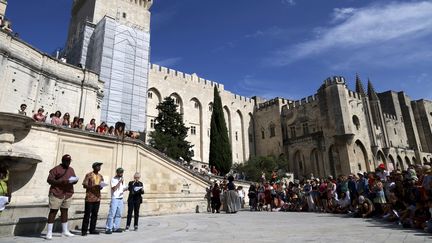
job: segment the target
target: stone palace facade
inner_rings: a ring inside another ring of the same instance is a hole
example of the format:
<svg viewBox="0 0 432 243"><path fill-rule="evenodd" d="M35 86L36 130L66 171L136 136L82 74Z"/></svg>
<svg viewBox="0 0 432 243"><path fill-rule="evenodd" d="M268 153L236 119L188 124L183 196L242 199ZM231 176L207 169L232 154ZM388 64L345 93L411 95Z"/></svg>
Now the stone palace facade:
<svg viewBox="0 0 432 243"><path fill-rule="evenodd" d="M188 139L194 146L194 160L204 163L209 163L210 125L213 96L213 86L217 86L220 92L231 143L234 163L241 163L253 156L283 156L288 158L289 168L298 177L314 174L320 176L370 170L382 162L391 170L397 168L406 169L408 165L432 161L432 102L427 100L412 101L404 92L387 91L382 93L376 92L370 82L366 92L359 77L356 78L355 91L349 89L344 77L331 77L324 82L315 95L297 101L280 98L266 100L256 97L250 98L237 95L224 89L223 84L207 80L194 74L188 74L150 63L150 10L153 0L75 0L72 7L69 34L64 53L67 63L39 51L25 42L5 31L0 32L0 111L16 113L20 103L27 103L30 113L43 106L49 113L59 110L83 117L87 123L92 118L96 118L97 122L106 121L111 125L118 121L126 122L126 129L148 132L152 131L157 113L156 105L165 97L169 96L174 98L184 116L184 123L190 128ZM7 2L1 0L0 15L4 16Z"/></svg>

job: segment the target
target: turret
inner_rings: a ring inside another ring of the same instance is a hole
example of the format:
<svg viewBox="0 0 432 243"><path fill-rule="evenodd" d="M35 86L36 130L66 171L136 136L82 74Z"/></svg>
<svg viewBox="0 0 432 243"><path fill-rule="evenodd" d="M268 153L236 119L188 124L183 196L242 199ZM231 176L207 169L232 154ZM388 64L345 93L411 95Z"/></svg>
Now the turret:
<svg viewBox="0 0 432 243"><path fill-rule="evenodd" d="M364 90L363 86L362 81L361 81L359 76L357 72L356 77L356 92L363 96L363 97L366 96L365 90Z"/></svg>
<svg viewBox="0 0 432 243"><path fill-rule="evenodd" d="M368 78L368 94L369 100L374 101L379 101L379 99L377 93L376 93L371 81Z"/></svg>

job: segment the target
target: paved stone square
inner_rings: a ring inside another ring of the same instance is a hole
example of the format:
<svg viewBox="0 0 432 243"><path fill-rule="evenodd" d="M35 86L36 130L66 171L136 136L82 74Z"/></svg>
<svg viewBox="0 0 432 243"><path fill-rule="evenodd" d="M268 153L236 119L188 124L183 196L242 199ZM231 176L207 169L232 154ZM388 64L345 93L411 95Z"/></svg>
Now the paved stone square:
<svg viewBox="0 0 432 243"><path fill-rule="evenodd" d="M174 215L147 217L141 218L139 232L132 232L114 233L110 235L102 234L97 236L91 235L85 237L79 236L71 238L63 238L58 234L54 234L52 242L72 243L85 242L175 242L297 242L432 242L432 235L415 230L400 228L392 224L366 219L350 218L342 216L326 214L303 213L267 212L253 212L243 211L236 214L211 214L207 213ZM4 243L15 242L22 243L33 242L48 242L41 237L26 237L0 238L0 242ZM104 220L99 222L102 231Z"/></svg>

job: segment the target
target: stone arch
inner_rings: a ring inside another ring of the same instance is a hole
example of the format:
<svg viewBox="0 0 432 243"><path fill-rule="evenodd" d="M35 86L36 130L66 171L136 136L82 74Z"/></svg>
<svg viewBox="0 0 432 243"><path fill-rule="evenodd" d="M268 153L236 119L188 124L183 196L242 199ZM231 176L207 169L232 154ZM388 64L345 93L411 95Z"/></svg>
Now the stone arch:
<svg viewBox="0 0 432 243"><path fill-rule="evenodd" d="M355 115L352 117L352 121L357 131L358 130L360 129L360 122L359 118Z"/></svg>
<svg viewBox="0 0 432 243"><path fill-rule="evenodd" d="M321 164L322 166L322 156L318 149L317 150L316 148L312 150L310 157L311 167L312 165L314 176L316 177L321 176L325 176L325 172L324 174Z"/></svg>
<svg viewBox="0 0 432 243"><path fill-rule="evenodd" d="M202 161L204 161L204 157L203 134L203 116L202 103L195 97L194 97L190 99L190 109L194 111L195 112L188 112L187 116L190 124L190 129L195 126L195 134L192 134L192 131L190 131L191 135L190 140L194 146L194 159Z"/></svg>
<svg viewBox="0 0 432 243"><path fill-rule="evenodd" d="M370 171L370 167L368 162L368 158L366 150L363 144L360 140L357 140L354 145L354 152L353 150L355 157L355 162L357 166L358 170L364 171L362 170Z"/></svg>
<svg viewBox="0 0 432 243"><path fill-rule="evenodd" d="M240 110L238 110L234 113L233 118L233 126L233 132L234 138L232 142L233 144L233 154L234 162L237 158L237 162L244 162L246 157L245 144L244 123L244 119L242 114Z"/></svg>
<svg viewBox="0 0 432 243"><path fill-rule="evenodd" d="M415 156L413 156L411 162L412 160L412 164L415 165L417 164L417 160L416 160Z"/></svg>
<svg viewBox="0 0 432 243"><path fill-rule="evenodd" d="M248 117L249 115L248 133L249 153L251 157L256 155L255 136L255 123L254 118L251 112L250 114L249 112Z"/></svg>
<svg viewBox="0 0 432 243"><path fill-rule="evenodd" d="M423 164L428 162L427 158L425 157L423 157Z"/></svg>
<svg viewBox="0 0 432 243"><path fill-rule="evenodd" d="M296 171L299 178L305 175L306 173L305 163L303 159L305 158L300 150L297 150L294 154L293 160L294 162L294 167Z"/></svg>
<svg viewBox="0 0 432 243"><path fill-rule="evenodd" d="M385 164L386 166L387 169L388 167L388 165L386 160L385 157L384 153L380 150L377 153L377 158L378 164Z"/></svg>
<svg viewBox="0 0 432 243"><path fill-rule="evenodd" d="M387 164L387 168L389 172L390 170L390 172L396 169L397 167L395 163L395 161L392 155L389 155L388 157L390 161L391 162Z"/></svg>
<svg viewBox="0 0 432 243"><path fill-rule="evenodd" d="M408 168L411 164L411 161L408 156L405 156L405 161L406 165L405 163L405 168L408 169Z"/></svg>
<svg viewBox="0 0 432 243"><path fill-rule="evenodd" d="M402 159L398 154L397 159L397 169L403 170L405 169L404 164Z"/></svg>
<svg viewBox="0 0 432 243"><path fill-rule="evenodd" d="M174 92L175 93L170 94L169 98L170 97L174 99L174 102L177 106L178 104L178 109L179 113L184 114L183 105L183 101L181 97L178 93Z"/></svg>
<svg viewBox="0 0 432 243"><path fill-rule="evenodd" d="M155 120L159 113L157 107L162 101L162 96L160 92L157 88L153 87L152 87L148 89L147 94L147 135L148 135L150 131L154 130ZM149 139L145 140L148 141L148 140Z"/></svg>
<svg viewBox="0 0 432 243"><path fill-rule="evenodd" d="M336 176L342 173L342 171L340 159L340 155L338 149L333 145L332 144L329 148L328 153L330 170L330 174L334 176Z"/></svg>
<svg viewBox="0 0 432 243"><path fill-rule="evenodd" d="M229 139L231 144L232 144L232 134L231 130L232 132L231 121L231 114L229 108L226 106L223 107L224 117L226 124L228 132Z"/></svg>

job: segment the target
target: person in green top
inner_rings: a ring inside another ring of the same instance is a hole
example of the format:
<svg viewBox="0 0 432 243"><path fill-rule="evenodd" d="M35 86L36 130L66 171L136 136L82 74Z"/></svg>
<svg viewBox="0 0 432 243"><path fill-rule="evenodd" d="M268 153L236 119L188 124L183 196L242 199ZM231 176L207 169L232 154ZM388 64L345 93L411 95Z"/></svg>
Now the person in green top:
<svg viewBox="0 0 432 243"><path fill-rule="evenodd" d="M0 164L0 196L5 196L9 198L9 203L11 199L11 194L10 189L8 186L9 176L9 172L7 166L2 164L1 166ZM1 215L1 211L0 213Z"/></svg>

